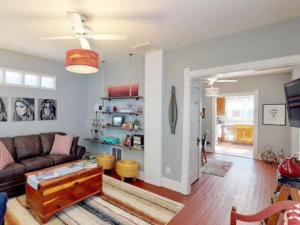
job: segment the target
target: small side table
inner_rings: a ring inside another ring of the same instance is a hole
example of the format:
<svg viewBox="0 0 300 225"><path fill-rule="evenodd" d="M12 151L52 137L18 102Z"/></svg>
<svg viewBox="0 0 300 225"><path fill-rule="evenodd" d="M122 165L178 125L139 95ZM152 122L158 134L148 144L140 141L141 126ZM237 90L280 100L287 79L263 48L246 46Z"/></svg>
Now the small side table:
<svg viewBox="0 0 300 225"><path fill-rule="evenodd" d="M279 177L278 180L278 184L276 190L276 192L279 192L279 194L277 202L280 201L290 200L299 201L300 203L300 179L295 179L283 177ZM280 214L278 213L276 214L275 214L268 219L268 221L267 225L275 225L279 222L278 221Z"/></svg>

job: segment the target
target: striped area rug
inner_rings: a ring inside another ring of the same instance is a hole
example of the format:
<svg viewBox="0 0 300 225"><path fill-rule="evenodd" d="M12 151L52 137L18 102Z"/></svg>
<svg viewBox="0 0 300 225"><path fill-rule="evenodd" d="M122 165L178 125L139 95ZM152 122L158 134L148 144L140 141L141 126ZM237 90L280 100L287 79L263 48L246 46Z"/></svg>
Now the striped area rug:
<svg viewBox="0 0 300 225"><path fill-rule="evenodd" d="M53 225L134 225L143 225L152 224L159 225L168 224L171 220L184 206L184 205L134 186L104 175L103 178L103 194L101 197L97 196L91 197L83 201L78 204L68 208L50 219L50 221L46 224ZM6 217L6 225L38 225L38 223L27 208L25 208L25 195L18 197L9 199L8 204L8 209Z"/></svg>

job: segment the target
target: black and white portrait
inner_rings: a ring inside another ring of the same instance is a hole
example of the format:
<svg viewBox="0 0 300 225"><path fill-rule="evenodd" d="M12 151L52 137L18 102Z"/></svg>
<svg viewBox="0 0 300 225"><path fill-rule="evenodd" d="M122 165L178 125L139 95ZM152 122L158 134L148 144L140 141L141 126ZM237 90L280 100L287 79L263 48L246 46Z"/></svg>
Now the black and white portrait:
<svg viewBox="0 0 300 225"><path fill-rule="evenodd" d="M278 125L285 126L286 124L286 105L284 104L263 104L263 125Z"/></svg>
<svg viewBox="0 0 300 225"><path fill-rule="evenodd" d="M39 112L38 119L41 120L56 120L57 116L57 101L52 99L38 99L38 114Z"/></svg>
<svg viewBox="0 0 300 225"><path fill-rule="evenodd" d="M0 122L7 122L7 110L8 98L6 97L0 97Z"/></svg>
<svg viewBox="0 0 300 225"><path fill-rule="evenodd" d="M35 99L33 98L13 98L12 101L12 105L13 121L33 121L35 117L34 108L35 110Z"/></svg>

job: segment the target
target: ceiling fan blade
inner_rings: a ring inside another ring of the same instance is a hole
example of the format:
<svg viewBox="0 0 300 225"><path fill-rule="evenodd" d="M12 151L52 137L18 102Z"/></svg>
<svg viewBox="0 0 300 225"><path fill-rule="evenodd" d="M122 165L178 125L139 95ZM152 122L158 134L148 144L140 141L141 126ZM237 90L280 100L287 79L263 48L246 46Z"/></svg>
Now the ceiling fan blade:
<svg viewBox="0 0 300 225"><path fill-rule="evenodd" d="M238 81L236 80L218 80L215 82L224 83L234 83Z"/></svg>
<svg viewBox="0 0 300 225"><path fill-rule="evenodd" d="M76 37L72 36L54 36L52 37L42 37L38 39L43 40L59 40L72 39L76 39Z"/></svg>
<svg viewBox="0 0 300 225"><path fill-rule="evenodd" d="M88 37L94 40L127 40L127 36L126 35L110 34L93 34Z"/></svg>
<svg viewBox="0 0 300 225"><path fill-rule="evenodd" d="M216 81L214 80L209 80L208 83L209 86L213 85Z"/></svg>
<svg viewBox="0 0 300 225"><path fill-rule="evenodd" d="M77 33L81 33L79 34L85 33L85 28L82 21L82 16L84 16L77 12L68 12L68 16L70 19L72 23L73 27L73 28L76 32Z"/></svg>
<svg viewBox="0 0 300 225"><path fill-rule="evenodd" d="M82 49L84 49L91 50L91 48L89 43L87 39L85 38L79 38L80 44Z"/></svg>

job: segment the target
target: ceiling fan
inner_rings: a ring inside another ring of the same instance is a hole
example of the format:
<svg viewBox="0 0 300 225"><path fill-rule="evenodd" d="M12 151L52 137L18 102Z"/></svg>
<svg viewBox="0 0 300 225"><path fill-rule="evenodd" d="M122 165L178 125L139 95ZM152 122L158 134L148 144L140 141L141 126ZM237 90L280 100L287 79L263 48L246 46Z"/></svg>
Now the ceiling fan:
<svg viewBox="0 0 300 225"><path fill-rule="evenodd" d="M206 80L205 82L208 83L209 88L205 88L205 95L208 97L214 97L219 95L220 91L221 90L217 87L213 87L214 83L234 83L238 81L236 80L222 79L218 79L218 77L209 77L205 78L202 78Z"/></svg>
<svg viewBox="0 0 300 225"><path fill-rule="evenodd" d="M87 16L78 12L67 12L69 18L71 22L72 26L73 35L67 36L43 37L39 39L44 40L55 40L74 39L78 39L80 43L81 47L80 49L71 49L66 52L66 70L73 73L82 74L89 74L96 73L99 69L99 53L92 50L89 41L90 39L95 40L125 40L128 38L124 35L112 34L94 34L91 28L86 25L86 22L88 18Z"/></svg>
<svg viewBox="0 0 300 225"><path fill-rule="evenodd" d="M67 12L69 18L71 22L72 26L73 35L65 36L42 37L41 36L40 40L59 40L74 39L78 39L80 42L81 48L90 50L91 48L89 43L89 39L92 40L125 40L128 38L124 35L116 34L94 34L92 29L88 26L87 27L86 23L88 19L87 15L85 15L79 12Z"/></svg>

